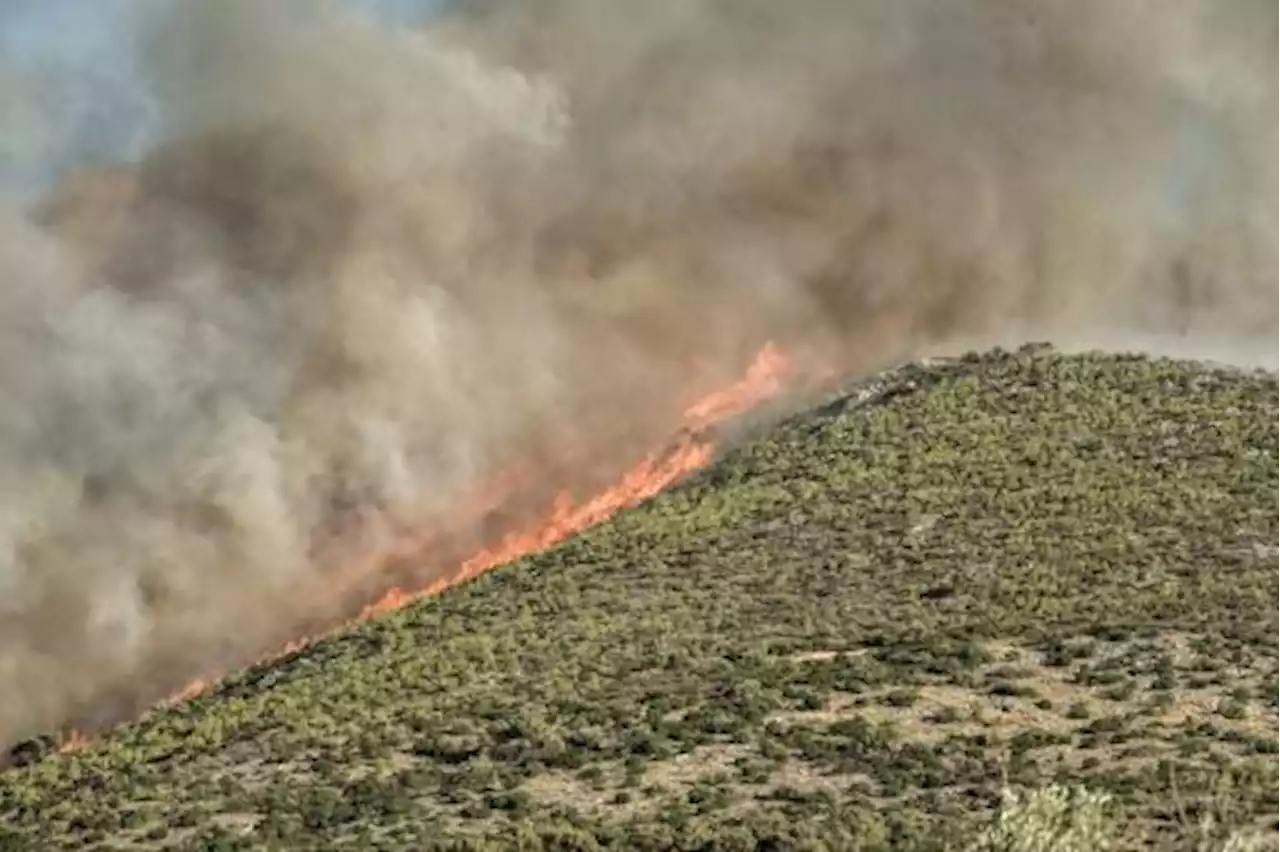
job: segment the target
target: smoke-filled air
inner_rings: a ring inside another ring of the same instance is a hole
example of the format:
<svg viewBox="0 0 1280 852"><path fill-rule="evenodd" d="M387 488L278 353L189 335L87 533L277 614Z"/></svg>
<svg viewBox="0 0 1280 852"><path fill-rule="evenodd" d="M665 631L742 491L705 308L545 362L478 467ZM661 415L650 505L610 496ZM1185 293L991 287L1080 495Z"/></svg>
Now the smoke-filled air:
<svg viewBox="0 0 1280 852"><path fill-rule="evenodd" d="M533 503L561 490L589 493L674 435L691 400L736 380L767 343L797 370L854 373L958 341L1048 340L1119 347L1156 339L1176 350L1275 366L1277 331L1277 5L1269 0L1000 0L940 3L929 0L567 0L444 4L419 23L393 22L337 2L120 2L153 129L128 156L73 161L35 195L11 192L0 219L0 747L43 731L121 722L194 679L215 676L357 612L389 587L428 583L445 561L486 543L520 504L476 522L457 521L458 505L517 470ZM0 109L9 143L65 150L56 121L39 126L41 74L0 61L0 96L27 109ZM445 548L387 568L361 558L407 530L441 529Z"/></svg>

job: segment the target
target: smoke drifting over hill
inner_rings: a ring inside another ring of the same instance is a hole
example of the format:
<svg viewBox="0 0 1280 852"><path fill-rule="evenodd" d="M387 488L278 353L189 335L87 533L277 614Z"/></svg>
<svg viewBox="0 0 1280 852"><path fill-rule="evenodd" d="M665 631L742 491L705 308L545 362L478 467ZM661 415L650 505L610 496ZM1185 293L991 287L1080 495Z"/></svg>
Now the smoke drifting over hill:
<svg viewBox="0 0 1280 852"><path fill-rule="evenodd" d="M1275 3L1081 0L944 4L914 0L464 3L417 30L385 27L328 2L135 2L140 69L158 105L163 137L136 162L71 173L32 208L6 206L0 230L0 745L53 725L98 723L134 712L188 678L241 662L356 601L333 600L329 546L358 517L429 526L479 482L532 460L554 489L598 483L672 430L690 394L730 380L769 339L804 364L854 370L960 337L1141 335L1227 341L1274 357L1277 330Z"/></svg>

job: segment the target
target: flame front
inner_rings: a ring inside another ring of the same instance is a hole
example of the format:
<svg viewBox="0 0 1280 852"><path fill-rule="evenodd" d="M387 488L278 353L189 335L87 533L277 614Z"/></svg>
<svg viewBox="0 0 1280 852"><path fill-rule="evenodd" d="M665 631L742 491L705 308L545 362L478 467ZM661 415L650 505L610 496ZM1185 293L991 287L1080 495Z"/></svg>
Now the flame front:
<svg viewBox="0 0 1280 852"><path fill-rule="evenodd" d="M685 409L676 439L663 450L651 453L625 472L617 482L585 500L576 501L568 491L561 491L553 498L549 511L535 522L519 526L424 584L413 588L392 587L363 608L355 618L335 628L334 632L395 610L472 578L489 569L545 549L611 517L614 513L651 497L708 462L715 451L715 442L704 434L711 426L752 409L777 393L791 372L789 358L771 342L758 353L741 380L704 396ZM432 563L436 534L411 531L396 537L389 546L384 546L345 566L343 573L353 585L393 563ZM527 478L527 471L515 471L480 489L467 504L470 518L502 505ZM160 704L176 704L202 694L218 677L191 680ZM64 733L57 750L64 753L83 747L92 739L86 731L74 730ZM265 659L273 659L303 649L318 636L298 637ZM341 599L351 592L350 586L343 586L327 597Z"/></svg>
<svg viewBox="0 0 1280 852"><path fill-rule="evenodd" d="M682 429L675 445L662 452L649 454L625 473L618 482L586 500L576 504L569 492L558 493L548 514L539 521L504 535L497 544L483 549L461 563L454 570L416 591L393 588L363 610L358 620L377 616L472 578L486 570L549 547L611 517L617 511L643 501L709 461L715 449L714 443L699 436L707 427L748 410L776 393L789 370L789 361L776 346L769 344L759 353L741 381L706 396L685 410ZM429 552L420 552L421 558L430 559ZM396 553L401 559L411 554Z"/></svg>

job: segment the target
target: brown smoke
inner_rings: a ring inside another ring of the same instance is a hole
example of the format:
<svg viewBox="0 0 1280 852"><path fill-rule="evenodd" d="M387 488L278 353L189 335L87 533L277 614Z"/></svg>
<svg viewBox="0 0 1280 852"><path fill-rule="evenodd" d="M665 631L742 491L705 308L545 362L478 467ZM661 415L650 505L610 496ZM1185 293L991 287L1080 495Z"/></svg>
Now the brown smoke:
<svg viewBox="0 0 1280 852"><path fill-rule="evenodd" d="M326 2L158 3L148 18L147 62L171 132L140 163L72 175L29 215L10 208L0 224L0 746L57 724L95 724L133 712L186 679L244 661L331 611L318 549L354 513L417 523L440 517L470 484L532 457L572 485L606 474L673 428L687 387L727 380L770 338L790 352L850 371L947 342L1034 334L1064 340L1219 341L1274 362L1276 334L1276 10L1274 2L1058 0L945 4L921 0L685 0L470 3L422 31L379 29Z"/></svg>

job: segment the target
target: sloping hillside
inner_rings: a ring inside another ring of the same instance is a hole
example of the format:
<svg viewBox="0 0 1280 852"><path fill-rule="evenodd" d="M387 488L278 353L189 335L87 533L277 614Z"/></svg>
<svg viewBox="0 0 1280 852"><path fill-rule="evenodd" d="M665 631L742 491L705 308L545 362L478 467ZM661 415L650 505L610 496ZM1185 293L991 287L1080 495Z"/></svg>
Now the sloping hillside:
<svg viewBox="0 0 1280 852"><path fill-rule="evenodd" d="M1026 349L911 367L860 384L827 405L751 436L700 476L568 543L225 682L214 692L62 757L29 742L24 766L0 774L0 849L148 848L423 849L503 848L519 836L527 848L769 848L954 848L998 801L1000 788L1080 781L1111 792L1130 841L1193 845L1191 828L1212 810L1219 830L1274 825L1277 763L1277 378L1136 357L1066 356Z"/></svg>

